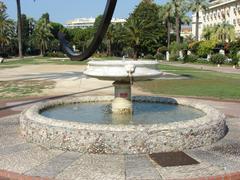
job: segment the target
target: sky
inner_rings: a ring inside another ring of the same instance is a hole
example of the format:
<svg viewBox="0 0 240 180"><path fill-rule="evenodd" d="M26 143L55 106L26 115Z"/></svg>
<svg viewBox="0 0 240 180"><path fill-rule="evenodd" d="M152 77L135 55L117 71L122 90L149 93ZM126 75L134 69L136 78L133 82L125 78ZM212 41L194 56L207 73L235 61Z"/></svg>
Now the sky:
<svg viewBox="0 0 240 180"><path fill-rule="evenodd" d="M34 0L21 0L22 13L26 14L28 17L32 17L37 20L44 13L48 12L50 15L50 20L56 22L64 24L66 21L82 17L95 17L103 13L107 0ZM129 14L134 10L134 7L142 0L118 0L116 8L113 17L118 18L127 18ZM16 20L16 0L0 0L4 2L7 6L7 12L9 17ZM158 4L164 4L168 0L154 0Z"/></svg>

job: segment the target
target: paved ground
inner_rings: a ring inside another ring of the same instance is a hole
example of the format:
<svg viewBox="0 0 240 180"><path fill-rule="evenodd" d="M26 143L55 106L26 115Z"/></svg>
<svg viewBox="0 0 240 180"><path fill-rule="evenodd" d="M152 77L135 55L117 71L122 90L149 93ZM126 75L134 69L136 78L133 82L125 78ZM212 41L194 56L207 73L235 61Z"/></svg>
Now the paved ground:
<svg viewBox="0 0 240 180"><path fill-rule="evenodd" d="M70 152L66 152L58 150L50 150L40 146L28 143L20 136L18 115L10 116L5 115L17 114L25 108L32 104L37 102L36 98L32 99L23 99L19 101L4 101L0 102L0 128L0 169L27 175L69 180L84 179L149 179L183 179L222 175L226 173L239 172L235 178L236 180L240 180L240 149L240 110L240 102L224 102L209 100L204 100L196 99L196 101L202 101L215 107L228 115L227 123L229 128L229 131L226 137L212 146L185 151L185 153L196 160L201 163L195 165L191 165L168 167L164 167L159 165L150 158L148 154L136 155L101 155ZM49 91L47 97L41 99L49 98L49 94L60 95L63 91L66 96L77 95L90 95L95 94L99 95L112 94L114 89L111 86L111 82L103 82L93 79L88 79L81 75L82 67L74 66L70 67L56 66L52 67L43 65L44 66L30 66L4 71L0 70L0 80L12 79L35 78L40 79L49 78L57 81L59 84L55 90ZM132 94L139 95L149 94L140 91L135 88ZM76 88L76 82L84 82ZM27 68L30 73L25 74ZM0 180L1 178L1 170L0 172Z"/></svg>
<svg viewBox="0 0 240 180"><path fill-rule="evenodd" d="M229 132L226 137L217 143L208 147L184 151L187 154L196 160L201 164L170 167L163 167L155 163L147 154L137 155L106 155L88 154L72 152L66 152L58 150L50 150L43 147L25 142L21 136L19 130L19 123L18 116L9 116L0 119L0 141L1 145L0 150L0 169L19 173L24 175L37 176L52 178L69 180L86 179L117 179L160 179L181 179L194 178L206 176L214 176L232 172L240 171L240 130L240 118L229 118L228 121Z"/></svg>

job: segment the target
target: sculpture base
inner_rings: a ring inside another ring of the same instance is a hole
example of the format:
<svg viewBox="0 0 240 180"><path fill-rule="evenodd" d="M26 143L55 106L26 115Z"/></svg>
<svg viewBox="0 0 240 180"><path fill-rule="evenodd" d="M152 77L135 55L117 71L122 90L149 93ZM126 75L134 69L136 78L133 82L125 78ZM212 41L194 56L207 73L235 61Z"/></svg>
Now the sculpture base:
<svg viewBox="0 0 240 180"><path fill-rule="evenodd" d="M112 103L112 111L113 113L124 114L128 114L132 113L132 109L131 94L131 86L130 82L115 81L113 84L115 88L115 98Z"/></svg>
<svg viewBox="0 0 240 180"><path fill-rule="evenodd" d="M132 102L126 99L117 97L117 98L114 99L112 103L112 111L113 113L124 114L128 114L132 113Z"/></svg>

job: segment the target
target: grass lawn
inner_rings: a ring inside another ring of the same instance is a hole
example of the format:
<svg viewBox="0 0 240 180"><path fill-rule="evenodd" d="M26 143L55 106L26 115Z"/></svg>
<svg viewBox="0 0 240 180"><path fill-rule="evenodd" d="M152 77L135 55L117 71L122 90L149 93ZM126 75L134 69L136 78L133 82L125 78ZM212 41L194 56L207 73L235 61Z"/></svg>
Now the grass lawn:
<svg viewBox="0 0 240 180"><path fill-rule="evenodd" d="M0 99L20 98L22 97L33 96L37 96L41 93L43 89L47 89L55 87L54 86L54 82L50 81L29 80L28 80L26 81L0 81Z"/></svg>
<svg viewBox="0 0 240 180"><path fill-rule="evenodd" d="M0 64L0 69L2 68L6 68L17 67L23 65L32 65L45 64L49 64L66 65L86 65L88 61L72 61L69 59L56 58L42 57L38 56L40 57L35 57L31 58L27 57L21 60L5 61L5 62ZM122 58L116 57L103 57L101 58L93 58L91 59L98 60L119 60Z"/></svg>
<svg viewBox="0 0 240 180"><path fill-rule="evenodd" d="M20 60L8 61L1 64L0 63L0 68L4 68L6 66L8 67L13 66L30 65L47 64L51 64L68 65L83 65L87 64L87 61L72 61L68 59L55 58L43 57L36 57L32 58L25 58Z"/></svg>
<svg viewBox="0 0 240 180"><path fill-rule="evenodd" d="M221 99L240 100L240 75L236 74L231 74L208 71L191 68L177 67L166 65L160 65L159 68L163 71L181 75L189 78L190 79L174 80L157 80L140 82L136 83L138 87L142 88L143 90L158 94L167 95L191 96L196 97L201 97Z"/></svg>

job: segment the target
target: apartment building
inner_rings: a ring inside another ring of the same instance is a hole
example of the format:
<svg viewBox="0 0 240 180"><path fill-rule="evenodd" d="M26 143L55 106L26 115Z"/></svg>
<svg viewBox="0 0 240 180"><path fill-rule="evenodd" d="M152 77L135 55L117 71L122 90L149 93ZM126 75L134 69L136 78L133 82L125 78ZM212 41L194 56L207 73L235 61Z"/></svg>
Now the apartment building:
<svg viewBox="0 0 240 180"><path fill-rule="evenodd" d="M228 23L234 26L235 27L235 31L238 36L240 36L240 0L211 0L209 3L209 8L205 11L201 11L199 14L199 36L200 40L202 38L202 34L204 27L214 26L215 25L220 24L224 22ZM192 33L193 37L195 37L196 29L196 15L195 12L192 16Z"/></svg>

